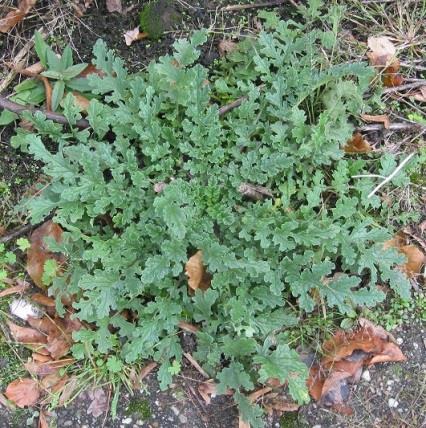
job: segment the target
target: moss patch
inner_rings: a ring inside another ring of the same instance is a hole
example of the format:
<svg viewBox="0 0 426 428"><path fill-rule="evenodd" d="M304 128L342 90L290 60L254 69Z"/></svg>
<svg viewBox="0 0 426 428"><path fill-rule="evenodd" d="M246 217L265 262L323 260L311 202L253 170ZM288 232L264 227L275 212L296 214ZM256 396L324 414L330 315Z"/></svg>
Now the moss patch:
<svg viewBox="0 0 426 428"><path fill-rule="evenodd" d="M129 403L126 410L126 414L131 415L136 415L144 421L149 419L151 416L151 409L149 401L145 399L134 399L129 402Z"/></svg>

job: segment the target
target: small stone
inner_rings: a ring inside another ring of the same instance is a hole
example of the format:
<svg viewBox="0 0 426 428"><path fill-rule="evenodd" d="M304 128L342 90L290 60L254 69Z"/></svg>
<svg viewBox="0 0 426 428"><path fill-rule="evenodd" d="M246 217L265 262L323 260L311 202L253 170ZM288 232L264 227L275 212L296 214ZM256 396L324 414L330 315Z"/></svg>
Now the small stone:
<svg viewBox="0 0 426 428"><path fill-rule="evenodd" d="M65 421L63 425L64 427L68 427L72 426L73 422L74 421Z"/></svg>
<svg viewBox="0 0 426 428"><path fill-rule="evenodd" d="M311 428L321 428L321 425L315 425Z"/></svg>
<svg viewBox="0 0 426 428"><path fill-rule="evenodd" d="M414 342L412 344L415 350L418 350L419 346L418 343Z"/></svg>
<svg viewBox="0 0 426 428"><path fill-rule="evenodd" d="M179 415L179 410L174 406L172 406L170 407L173 412L176 416Z"/></svg>
<svg viewBox="0 0 426 428"><path fill-rule="evenodd" d="M398 345L401 345L403 342L403 338L397 338L396 341Z"/></svg>
<svg viewBox="0 0 426 428"><path fill-rule="evenodd" d="M179 420L182 424L186 424L188 420L187 417L182 414L180 415L179 416Z"/></svg>
<svg viewBox="0 0 426 428"><path fill-rule="evenodd" d="M399 404L398 401L392 398L391 397L388 401L388 405L390 408L394 408L398 407Z"/></svg>
<svg viewBox="0 0 426 428"><path fill-rule="evenodd" d="M126 418L122 420L122 424L127 425L131 424L132 423L132 419L133 418L129 417L127 418Z"/></svg>
<svg viewBox="0 0 426 428"><path fill-rule="evenodd" d="M394 380L388 380L387 382L387 386L392 386L394 384Z"/></svg>
<svg viewBox="0 0 426 428"><path fill-rule="evenodd" d="M371 376L369 370L364 370L364 372L363 372L361 377L363 377L361 378L367 382L370 382L371 380Z"/></svg>

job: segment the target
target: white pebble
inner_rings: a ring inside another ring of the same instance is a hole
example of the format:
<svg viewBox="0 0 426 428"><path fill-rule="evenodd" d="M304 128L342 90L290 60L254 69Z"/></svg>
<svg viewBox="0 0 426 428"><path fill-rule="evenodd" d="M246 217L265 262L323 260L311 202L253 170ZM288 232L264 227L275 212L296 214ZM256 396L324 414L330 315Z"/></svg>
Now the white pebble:
<svg viewBox="0 0 426 428"><path fill-rule="evenodd" d="M414 342L412 344L415 350L418 350L419 346L418 343Z"/></svg>
<svg viewBox="0 0 426 428"><path fill-rule="evenodd" d="M364 372L362 374L362 379L366 381L366 382L370 382L371 380L371 376L369 370L364 370Z"/></svg>
<svg viewBox="0 0 426 428"><path fill-rule="evenodd" d="M397 338L396 341L398 345L401 345L403 342L403 338Z"/></svg>
<svg viewBox="0 0 426 428"><path fill-rule="evenodd" d="M321 425L315 425L311 428L321 428Z"/></svg>
<svg viewBox="0 0 426 428"><path fill-rule="evenodd" d="M390 408L394 408L398 407L399 404L398 401L392 398L391 397L388 401L388 405Z"/></svg>
<svg viewBox="0 0 426 428"><path fill-rule="evenodd" d="M132 423L132 419L133 418L129 417L127 418L126 418L122 420L122 424L123 424L127 425Z"/></svg>
<svg viewBox="0 0 426 428"><path fill-rule="evenodd" d="M394 380L388 380L387 383L388 386L390 386L394 384Z"/></svg>

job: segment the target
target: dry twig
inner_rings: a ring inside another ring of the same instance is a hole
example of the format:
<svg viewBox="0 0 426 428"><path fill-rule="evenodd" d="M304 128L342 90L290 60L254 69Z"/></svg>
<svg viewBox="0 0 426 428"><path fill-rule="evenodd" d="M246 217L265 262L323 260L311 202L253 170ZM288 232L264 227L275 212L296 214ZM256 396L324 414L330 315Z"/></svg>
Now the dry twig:
<svg viewBox="0 0 426 428"><path fill-rule="evenodd" d="M222 8L221 7L221 11L237 11L255 8L272 7L278 6L282 5L286 3L291 3L293 6L298 7L297 3L293 0L270 0L272 1L260 2L262 3L244 4L239 4L226 6Z"/></svg>

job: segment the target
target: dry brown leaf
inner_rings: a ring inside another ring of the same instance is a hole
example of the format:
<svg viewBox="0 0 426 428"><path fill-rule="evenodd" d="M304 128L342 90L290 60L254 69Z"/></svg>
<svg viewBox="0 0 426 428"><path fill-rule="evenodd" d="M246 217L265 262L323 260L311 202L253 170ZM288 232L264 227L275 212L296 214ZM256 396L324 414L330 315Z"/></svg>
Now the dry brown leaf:
<svg viewBox="0 0 426 428"><path fill-rule="evenodd" d="M26 378L24 379L18 379L10 383L7 387L5 393L6 397L11 401L21 408L28 406L33 406L37 403L40 396L40 390L37 382L32 379Z"/></svg>
<svg viewBox="0 0 426 428"><path fill-rule="evenodd" d="M68 400L73 396L74 392L78 389L79 385L79 379L75 376L71 376L67 381L62 390L61 393L59 400L59 406L62 406L67 403Z"/></svg>
<svg viewBox="0 0 426 428"><path fill-rule="evenodd" d="M33 64L20 71L18 72L26 76L35 76L39 75L43 70L44 72L44 66L40 63L42 62L37 62Z"/></svg>
<svg viewBox="0 0 426 428"><path fill-rule="evenodd" d="M18 23L23 20L30 10L35 4L37 0L21 0L18 5L18 8L9 12L4 18L0 18L0 32L7 33L11 29Z"/></svg>
<svg viewBox="0 0 426 428"><path fill-rule="evenodd" d="M40 363L44 363L52 360L50 356L43 355L36 352L35 351L32 355L32 358L35 362Z"/></svg>
<svg viewBox="0 0 426 428"><path fill-rule="evenodd" d="M77 92L72 92L72 96L73 94L75 104L84 112L87 112L90 104L90 100Z"/></svg>
<svg viewBox="0 0 426 428"><path fill-rule="evenodd" d="M97 388L88 392L89 398L92 400L87 410L87 414L92 414L95 418L100 416L108 410L108 400L106 394L102 388Z"/></svg>
<svg viewBox="0 0 426 428"><path fill-rule="evenodd" d="M390 248L394 248L406 256L407 260L404 264L400 266L400 270L404 272L410 278L414 277L420 273L422 267L426 262L426 256L420 249L413 245L405 245L405 240L402 233L398 233L395 237L390 240L386 241L383 245L384 249Z"/></svg>
<svg viewBox="0 0 426 428"><path fill-rule="evenodd" d="M272 391L272 388L270 387L265 387L253 392L247 397L251 403L253 403L266 394Z"/></svg>
<svg viewBox="0 0 426 428"><path fill-rule="evenodd" d="M286 412L293 412L297 411L301 406L296 403L288 400L282 397L277 397L269 400L267 399L263 404L268 414L272 414L274 410L279 414Z"/></svg>
<svg viewBox="0 0 426 428"><path fill-rule="evenodd" d="M203 264L203 258L202 251L198 250L193 256L191 256L185 266L185 273L188 278L188 286L193 290L201 289L199 290L207 290L210 286L211 280L211 276L206 270Z"/></svg>
<svg viewBox="0 0 426 428"><path fill-rule="evenodd" d="M133 42L144 39L145 38L149 35L145 32L141 32L139 31L139 27L137 27L132 30L128 30L128 31L124 33L124 36L125 42L127 46L131 46Z"/></svg>
<svg viewBox="0 0 426 428"><path fill-rule="evenodd" d="M388 65L391 60L395 57L396 53L396 49L394 45L388 37L368 37L368 46L371 51L367 55L370 60L370 64L374 66L384 66Z"/></svg>
<svg viewBox="0 0 426 428"><path fill-rule="evenodd" d="M196 334L199 330L200 329L196 326L192 324L188 323L184 321L180 321L178 324L179 328L187 332Z"/></svg>
<svg viewBox="0 0 426 428"><path fill-rule="evenodd" d="M40 412L38 424L38 428L49 428L48 421L47 423L47 418L46 414L44 410L41 410Z"/></svg>
<svg viewBox="0 0 426 428"><path fill-rule="evenodd" d="M223 39L219 42L218 46L218 50L221 57L222 55L222 57L234 51L237 47L238 46L237 43L233 42L230 40Z"/></svg>
<svg viewBox="0 0 426 428"><path fill-rule="evenodd" d="M55 300L43 294L39 293L34 293L36 294L31 295L31 300L41 305L49 307L55 307Z"/></svg>
<svg viewBox="0 0 426 428"><path fill-rule="evenodd" d="M426 86L424 86L420 88L418 92L415 93L412 97L416 100L422 102L426 102Z"/></svg>
<svg viewBox="0 0 426 428"><path fill-rule="evenodd" d="M25 282L22 282L22 283L12 287L10 287L0 292L0 298L3 297L13 294L17 293L21 293L25 291L29 286L29 284Z"/></svg>
<svg viewBox="0 0 426 428"><path fill-rule="evenodd" d="M361 318L357 330L352 332L339 331L330 339L323 344L323 357L320 363L311 367L308 380L309 392L313 398L341 413L348 414L352 412L351 407L345 404L349 397L350 391L349 385L359 381L363 366L365 366L387 361L404 361L405 357L395 343L392 335L382 328L365 319Z"/></svg>
<svg viewBox="0 0 426 428"><path fill-rule="evenodd" d="M139 376L139 381L141 381L145 378L157 367L157 363L155 362L151 362L149 363L141 369Z"/></svg>
<svg viewBox="0 0 426 428"><path fill-rule="evenodd" d="M28 323L31 327L36 329L43 333L51 337L61 336L64 327L61 323L60 319L55 320L46 316L42 318L36 318L29 316L27 320Z"/></svg>
<svg viewBox="0 0 426 428"><path fill-rule="evenodd" d="M353 134L353 136L346 144L344 148L345 153L367 153L372 151L371 147L367 140L365 140L361 133L357 132Z"/></svg>
<svg viewBox="0 0 426 428"><path fill-rule="evenodd" d="M52 238L60 244L63 231L60 226L49 220L36 229L35 229L30 238L31 246L27 252L27 263L26 268L28 273L36 285L41 288L45 288L42 279L44 268L44 263L49 259L55 259L59 265L63 264L65 260L64 256L49 251L44 241L45 238Z"/></svg>
<svg viewBox="0 0 426 428"><path fill-rule="evenodd" d="M383 126L387 129L389 128L390 124L390 120L387 114L379 115L377 115L361 114L361 117L364 121L369 122L383 123Z"/></svg>
<svg viewBox="0 0 426 428"><path fill-rule="evenodd" d="M211 402L211 398L215 397L217 393L216 385L212 379L211 380L201 383L198 387L198 391L201 396L208 406Z"/></svg>
<svg viewBox="0 0 426 428"><path fill-rule="evenodd" d="M33 376L37 376L41 377L54 373L58 371L58 369L50 364L48 364L52 361L43 362L31 361L31 360L24 363L24 365L25 369Z"/></svg>
<svg viewBox="0 0 426 428"><path fill-rule="evenodd" d="M52 387L54 387L57 383L61 381L63 377L59 374L59 370L55 372L51 373L43 377L40 383L41 388L42 388L48 391L51 391Z"/></svg>
<svg viewBox="0 0 426 428"><path fill-rule="evenodd" d="M96 68L91 62L79 75L78 77L86 77L91 74L96 74L101 77L105 76L105 72Z"/></svg>
<svg viewBox="0 0 426 428"><path fill-rule="evenodd" d="M71 346L71 342L63 337L56 337L50 340L49 341L49 337L47 343L46 348L54 360L56 360L68 354Z"/></svg>
<svg viewBox="0 0 426 428"><path fill-rule="evenodd" d="M398 73L398 72L400 68L400 63L398 59L395 59L389 66L384 69L382 77L382 81L384 86L387 87L396 87L401 85L404 81L404 80L403 76Z"/></svg>
<svg viewBox="0 0 426 428"><path fill-rule="evenodd" d="M38 331L32 328L22 327L15 324L9 321L6 321L9 327L12 335L15 341L23 344L27 344L36 345L43 344L43 345L47 343L47 339L45 335Z"/></svg>
<svg viewBox="0 0 426 428"><path fill-rule="evenodd" d="M123 13L122 12L122 7L121 0L106 0L106 5L108 12L112 13L113 12Z"/></svg>

